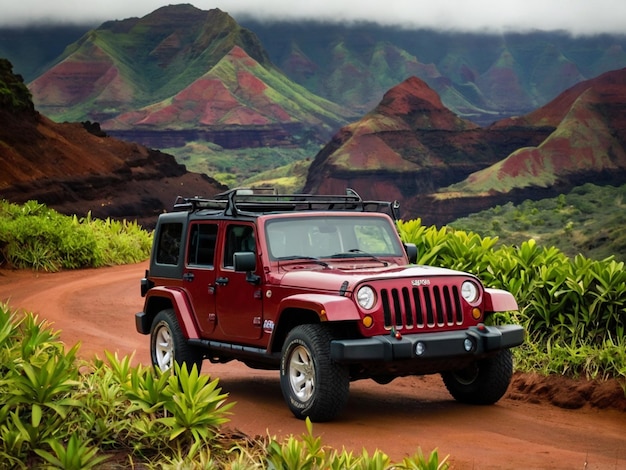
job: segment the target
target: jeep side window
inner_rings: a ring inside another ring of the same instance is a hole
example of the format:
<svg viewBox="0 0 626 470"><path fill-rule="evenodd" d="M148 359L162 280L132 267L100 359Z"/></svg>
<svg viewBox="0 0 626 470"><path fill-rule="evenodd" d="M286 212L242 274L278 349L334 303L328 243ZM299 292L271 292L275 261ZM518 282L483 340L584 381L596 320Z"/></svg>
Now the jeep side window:
<svg viewBox="0 0 626 470"><path fill-rule="evenodd" d="M235 252L247 251L256 252L256 246L255 242L253 226L232 224L227 227L226 236L226 240L224 258L224 267L234 267L233 256Z"/></svg>
<svg viewBox="0 0 626 470"><path fill-rule="evenodd" d="M218 224L193 224L190 231L188 256L187 261L189 265L212 266L214 265L215 248L217 236Z"/></svg>
<svg viewBox="0 0 626 470"><path fill-rule="evenodd" d="M182 232L182 223L166 223L161 225L159 235L157 250L156 262L160 264L177 265L179 260Z"/></svg>

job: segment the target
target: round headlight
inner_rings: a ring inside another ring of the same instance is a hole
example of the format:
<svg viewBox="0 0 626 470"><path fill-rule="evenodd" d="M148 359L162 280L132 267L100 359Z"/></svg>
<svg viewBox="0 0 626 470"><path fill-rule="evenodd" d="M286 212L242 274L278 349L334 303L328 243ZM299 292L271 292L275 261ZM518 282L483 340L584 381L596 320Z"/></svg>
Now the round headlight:
<svg viewBox="0 0 626 470"><path fill-rule="evenodd" d="M472 303L478 300L479 292L478 288L475 283L469 281L465 281L462 285L461 290L461 295L468 303Z"/></svg>
<svg viewBox="0 0 626 470"><path fill-rule="evenodd" d="M357 302L363 309L368 310L373 308L375 301L375 294L372 288L368 286L363 286L358 290L357 295Z"/></svg>

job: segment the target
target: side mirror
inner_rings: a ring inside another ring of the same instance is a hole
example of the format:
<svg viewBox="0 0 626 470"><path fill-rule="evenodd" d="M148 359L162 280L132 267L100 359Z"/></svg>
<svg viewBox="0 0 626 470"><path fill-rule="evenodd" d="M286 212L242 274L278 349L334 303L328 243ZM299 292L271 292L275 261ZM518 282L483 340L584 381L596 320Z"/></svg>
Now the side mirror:
<svg viewBox="0 0 626 470"><path fill-rule="evenodd" d="M410 264L414 264L417 262L418 256L418 251L416 245L412 243L404 243L404 248L408 258Z"/></svg>
<svg viewBox="0 0 626 470"><path fill-rule="evenodd" d="M252 252L234 252L233 258L234 270L237 272L246 272L246 280L257 285L260 281L260 277L253 273L256 269L256 254Z"/></svg>

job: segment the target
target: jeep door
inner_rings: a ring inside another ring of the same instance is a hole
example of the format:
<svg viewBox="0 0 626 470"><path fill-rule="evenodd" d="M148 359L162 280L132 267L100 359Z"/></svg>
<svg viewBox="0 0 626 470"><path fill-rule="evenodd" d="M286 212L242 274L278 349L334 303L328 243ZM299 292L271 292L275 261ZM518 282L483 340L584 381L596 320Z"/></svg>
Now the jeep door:
<svg viewBox="0 0 626 470"><path fill-rule="evenodd" d="M260 285L249 280L247 273L234 271L233 256L235 252L252 251L257 255L257 273L260 271L258 257L255 228L253 224L227 223L225 227L225 235L222 240L223 245L220 251L222 256L216 279L216 309L218 318L217 325L216 337L221 337L225 340L235 342L239 340L255 340L260 338L262 334L262 298Z"/></svg>
<svg viewBox="0 0 626 470"><path fill-rule="evenodd" d="M215 280L216 276L215 263L216 244L218 231L218 224L214 222L197 222L192 223L189 228L189 238L187 244L187 253L182 285L187 292L195 314L196 320L202 335L206 336L213 332L216 323L215 304Z"/></svg>

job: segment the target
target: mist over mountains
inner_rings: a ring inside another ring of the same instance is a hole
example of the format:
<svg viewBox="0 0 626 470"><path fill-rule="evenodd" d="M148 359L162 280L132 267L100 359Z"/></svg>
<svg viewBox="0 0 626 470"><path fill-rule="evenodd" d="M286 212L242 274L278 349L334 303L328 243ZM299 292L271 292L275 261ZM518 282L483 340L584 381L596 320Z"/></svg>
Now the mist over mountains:
<svg viewBox="0 0 626 470"><path fill-rule="evenodd" d="M311 21L261 21L245 18L238 21L217 9L206 11L187 5L170 5L142 17L104 23L97 27L85 25L82 38L78 26L20 29L0 28L0 56L8 58L28 84L62 61L72 60L77 54L95 54L86 47L97 47L103 40L108 46L110 55L122 54L130 75L140 73L143 77L130 77L135 84L147 78L155 89L148 93L144 105L169 97L156 91L160 84L161 91L181 89L210 69L226 52L218 49L238 42L249 55L265 67L269 62L293 81L305 87L307 91L348 108L356 116L374 108L387 90L411 76L421 78L440 95L445 106L458 114L484 126L503 117L525 114L543 105L574 84L626 66L626 35L572 36L564 32L547 32L488 34L446 32L423 29L404 29L372 23L326 23ZM141 54L160 54L175 43L202 54L177 64L179 72L173 76L169 67L160 69L157 57L151 62ZM143 47L124 52L114 42L122 37ZM73 107L75 117L86 116L90 110ZM39 99L35 92L35 103L40 108L49 104L47 99ZM66 118L61 113L42 108L52 117ZM160 83L165 79L176 80L176 85L169 87ZM149 77L158 70L164 71L163 77ZM246 35L248 39L233 39L237 35ZM132 65L144 68L133 72ZM210 38L217 42L208 48ZM200 31L214 31L205 35Z"/></svg>
<svg viewBox="0 0 626 470"><path fill-rule="evenodd" d="M291 78L316 93L333 101L368 111L375 106L387 90L410 76L421 78L440 95L444 105L457 114L484 125L508 116L525 114L543 105L574 84L626 66L626 36L605 35L577 37L561 32L547 32L492 34L460 33L383 27L374 23L343 25L308 22L295 23L277 22L262 22L247 20L240 23L253 31L267 48L271 60Z"/></svg>

